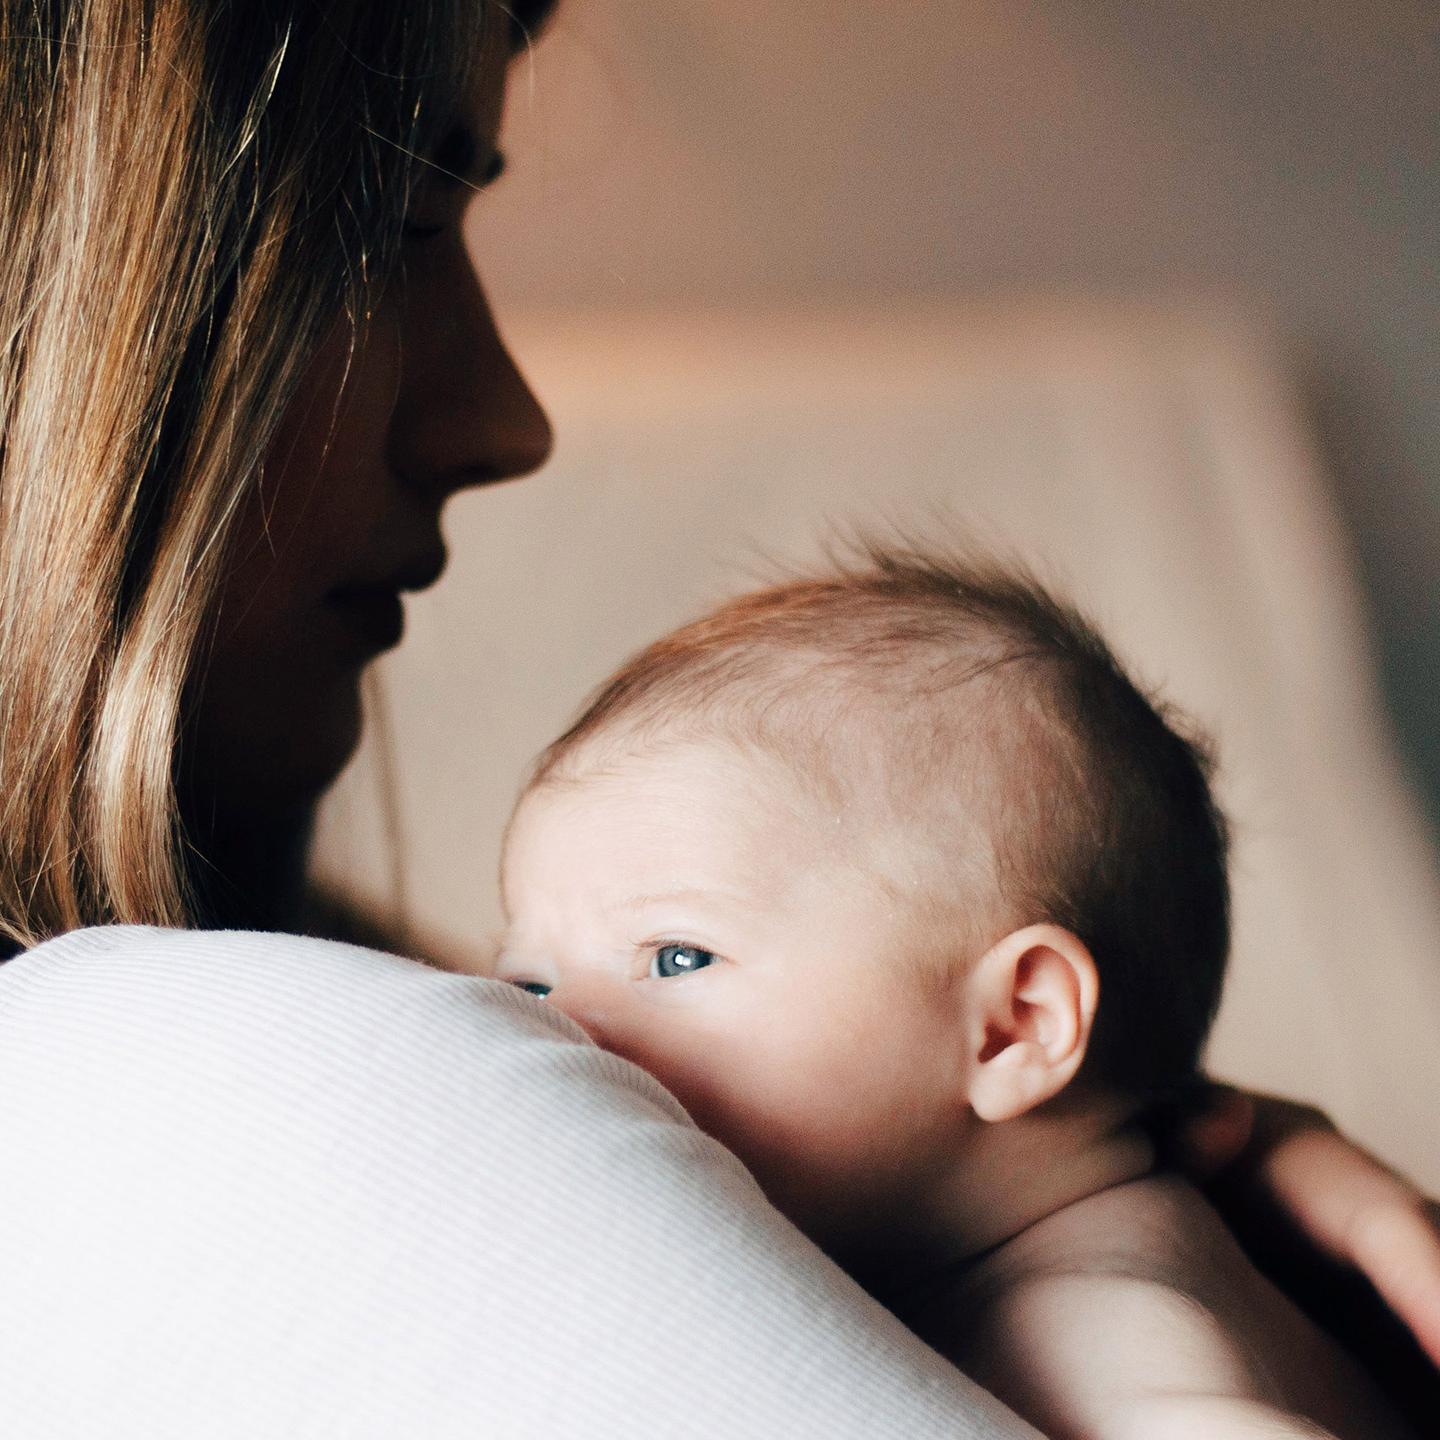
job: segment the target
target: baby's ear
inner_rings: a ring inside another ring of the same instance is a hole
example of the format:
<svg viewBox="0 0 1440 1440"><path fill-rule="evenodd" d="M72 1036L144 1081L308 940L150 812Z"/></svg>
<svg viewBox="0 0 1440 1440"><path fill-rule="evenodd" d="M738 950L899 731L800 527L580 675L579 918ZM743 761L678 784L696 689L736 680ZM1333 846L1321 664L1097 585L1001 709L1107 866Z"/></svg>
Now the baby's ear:
<svg viewBox="0 0 1440 1440"><path fill-rule="evenodd" d="M1100 991L1096 967L1087 946L1072 932L1051 924L1037 924L1008 934L981 957L967 978L967 1033L972 1049L968 1102L978 1118L992 1123L1012 1119L1051 1099L1074 1077L1086 1053Z"/></svg>

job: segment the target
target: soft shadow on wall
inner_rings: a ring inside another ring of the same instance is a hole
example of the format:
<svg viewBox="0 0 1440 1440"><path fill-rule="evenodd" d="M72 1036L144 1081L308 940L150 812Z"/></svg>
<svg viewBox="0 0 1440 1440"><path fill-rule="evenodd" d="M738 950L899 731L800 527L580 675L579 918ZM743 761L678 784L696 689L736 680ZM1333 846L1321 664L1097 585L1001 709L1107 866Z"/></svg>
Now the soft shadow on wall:
<svg viewBox="0 0 1440 1440"><path fill-rule="evenodd" d="M930 297L945 303L1016 292L1133 296L1220 292L1250 312L1290 344L1368 589L1385 687L1405 757L1440 831L1440 268L1434 261L1440 211L1440 12L1426 0L1269 0L1179 0L1151 8L1117 0L883 0L687 0L661 8L640 0L568 0L532 66L518 70L509 133L513 175L476 213L476 236L502 312L560 305L614 309L855 305Z"/></svg>

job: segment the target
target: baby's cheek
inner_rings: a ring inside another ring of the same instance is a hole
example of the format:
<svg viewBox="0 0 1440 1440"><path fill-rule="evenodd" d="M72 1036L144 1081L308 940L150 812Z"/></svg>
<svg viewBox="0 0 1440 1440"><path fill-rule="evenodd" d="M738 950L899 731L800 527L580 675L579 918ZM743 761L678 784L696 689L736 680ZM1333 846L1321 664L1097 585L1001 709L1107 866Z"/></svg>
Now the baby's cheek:
<svg viewBox="0 0 1440 1440"><path fill-rule="evenodd" d="M856 1054L848 1036L827 1037L790 1029L772 1016L766 1024L739 1023L718 1004L704 1015L666 1006L603 1004L597 1000L565 1007L598 1044L645 1069L672 1092L700 1127L740 1156L777 1203L797 1213L810 1208L810 1200L852 1187L883 1144L887 1117L867 1104L864 1058Z"/></svg>
<svg viewBox="0 0 1440 1440"><path fill-rule="evenodd" d="M698 1125L745 1158L753 1134L764 1128L764 1117L770 1106L770 1086L754 1092L746 1079L752 1063L729 1035L695 1017L644 1007L580 1020L601 1046L623 1057L650 1073L678 1099Z"/></svg>
<svg viewBox="0 0 1440 1440"><path fill-rule="evenodd" d="M628 1060L653 1075L694 1113L688 1099L702 1092L705 1077L707 1048L674 1023L673 1017L652 1014L648 1010L619 1002L607 1003L602 999L567 995L558 1005L601 1047ZM553 1002L561 995L558 989L551 997Z"/></svg>
<svg viewBox="0 0 1440 1440"><path fill-rule="evenodd" d="M865 1124L854 1101L854 1093L845 1076L828 1066L806 1067L795 1057L782 1057L765 1070L755 1066L738 1104L752 1120L755 1143L792 1158L809 1171L831 1172L843 1171L854 1155L872 1149L877 1138L872 1127Z"/></svg>
<svg viewBox="0 0 1440 1440"><path fill-rule="evenodd" d="M715 1133L711 1126L717 1115L715 1103L717 1074L707 1046L693 1035L672 1030L662 1033L639 1026L629 1026L611 1033L607 1047L646 1070L670 1090L699 1124Z"/></svg>
<svg viewBox="0 0 1440 1440"><path fill-rule="evenodd" d="M874 1151L877 1141L873 1116L862 1114L841 1066L824 1057L812 1057L784 1045L752 1047L729 1056L695 1081L696 1098L690 1108L698 1123L716 1135L745 1160L765 1186L792 1191L798 1186L843 1186L851 1183L858 1164Z"/></svg>

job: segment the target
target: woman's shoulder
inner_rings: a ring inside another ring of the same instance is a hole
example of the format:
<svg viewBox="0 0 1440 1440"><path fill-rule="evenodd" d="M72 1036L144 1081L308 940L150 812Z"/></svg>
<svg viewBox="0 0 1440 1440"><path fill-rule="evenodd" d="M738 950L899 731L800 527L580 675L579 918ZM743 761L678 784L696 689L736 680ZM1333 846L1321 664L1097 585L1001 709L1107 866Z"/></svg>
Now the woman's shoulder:
<svg viewBox="0 0 1440 1440"><path fill-rule="evenodd" d="M111 974L124 974L130 984L147 977L159 985L204 988L218 982L258 989L279 981L309 989L343 979L348 983L370 984L425 968L396 955L348 942L264 931L180 929L138 925L111 925L73 930L21 952L0 969L0 983L24 989L61 982L65 976L83 973L93 980Z"/></svg>
<svg viewBox="0 0 1440 1440"><path fill-rule="evenodd" d="M249 955L283 957L308 952L317 954L345 943L307 936L256 930L223 930L175 928L136 924L100 925L72 930L20 951L16 958L24 962L21 968L37 965L45 968L109 956L131 957L187 954L201 956Z"/></svg>
<svg viewBox="0 0 1440 1440"><path fill-rule="evenodd" d="M0 1332L0 1405L16 1434L227 1435L470 1435L801 1434L888 1436L1009 1434L1002 1415L854 1289L769 1207L740 1163L696 1129L649 1075L593 1045L563 1016L514 988L340 943L271 935L113 929L62 936L0 967Z"/></svg>
<svg viewBox="0 0 1440 1440"><path fill-rule="evenodd" d="M208 1014L227 1016L232 1022L261 1011L280 1024L307 1019L317 1027L338 1025L381 1000L425 988L426 968L395 956L349 944L292 935L252 931L213 931L120 925L78 929L41 943L0 965L0 1023L19 1014L92 1014L116 1025L145 1023L147 1017L184 1017L187 1025L200 1024Z"/></svg>
<svg viewBox="0 0 1440 1440"><path fill-rule="evenodd" d="M0 966L0 1070L18 1065L29 1052L68 1056L67 1084L136 1085L152 1074L156 1085L179 1083L190 1093L218 1087L270 1093L274 1100L304 1093L362 1105L376 1085L410 1096L415 1106L436 1109L468 1091L512 1089L521 1109L547 1110L575 1105L577 1088L614 1097L683 1120L683 1110L650 1078L595 1048L568 1019L512 987L486 978L443 972L418 961L340 941L257 931L207 931L114 925L74 931L41 944Z"/></svg>

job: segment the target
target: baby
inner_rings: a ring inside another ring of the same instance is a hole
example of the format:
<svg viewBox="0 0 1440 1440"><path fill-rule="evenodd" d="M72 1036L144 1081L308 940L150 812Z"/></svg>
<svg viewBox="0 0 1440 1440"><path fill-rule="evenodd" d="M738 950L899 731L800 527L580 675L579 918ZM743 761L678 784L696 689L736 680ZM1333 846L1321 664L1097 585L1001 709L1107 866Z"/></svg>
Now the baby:
<svg viewBox="0 0 1440 1440"><path fill-rule="evenodd" d="M1399 1434L1348 1360L1251 1267L1196 1190L1155 1168L1144 1116L1195 1081L1200 1051L1218 1001L1229 937L1225 826L1210 795L1206 758L1126 676L1093 628L1025 576L907 553L872 551L852 566L743 597L648 647L605 685L572 728L544 752L508 828L501 873L508 932L496 973L558 1005L600 1044L652 1072L748 1166L773 1202L917 1331L1051 1437L1162 1440Z"/></svg>

